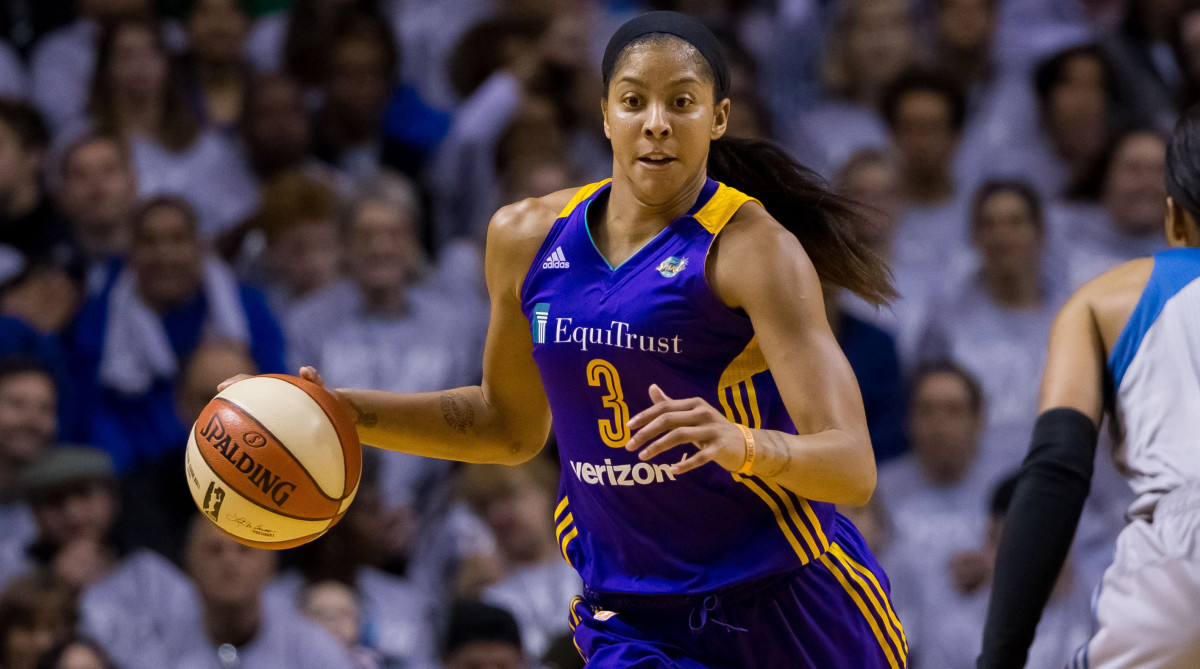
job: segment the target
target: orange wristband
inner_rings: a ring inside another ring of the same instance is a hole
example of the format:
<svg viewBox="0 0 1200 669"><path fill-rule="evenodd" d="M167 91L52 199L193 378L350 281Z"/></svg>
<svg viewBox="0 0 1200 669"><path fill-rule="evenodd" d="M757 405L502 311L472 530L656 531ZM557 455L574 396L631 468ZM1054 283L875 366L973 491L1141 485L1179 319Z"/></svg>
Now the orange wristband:
<svg viewBox="0 0 1200 669"><path fill-rule="evenodd" d="M736 424L743 434L745 446L745 460L742 466L736 473L743 475L752 475L755 461L756 451L756 445L754 436L750 428L744 425Z"/></svg>

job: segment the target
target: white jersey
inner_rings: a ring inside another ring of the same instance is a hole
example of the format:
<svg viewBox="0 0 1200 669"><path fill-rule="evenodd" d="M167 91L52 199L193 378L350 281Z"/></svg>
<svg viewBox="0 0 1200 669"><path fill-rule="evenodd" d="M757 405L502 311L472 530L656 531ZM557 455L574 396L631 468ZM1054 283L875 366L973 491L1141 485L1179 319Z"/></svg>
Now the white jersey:
<svg viewBox="0 0 1200 669"><path fill-rule="evenodd" d="M1152 273L1139 301L1112 350L1107 363L1114 382L1116 415L1124 431L1124 443L1116 451L1118 469L1125 473L1136 496L1129 515L1149 519L1162 496L1184 484L1200 482L1200 280L1200 249L1182 248L1155 253Z"/></svg>

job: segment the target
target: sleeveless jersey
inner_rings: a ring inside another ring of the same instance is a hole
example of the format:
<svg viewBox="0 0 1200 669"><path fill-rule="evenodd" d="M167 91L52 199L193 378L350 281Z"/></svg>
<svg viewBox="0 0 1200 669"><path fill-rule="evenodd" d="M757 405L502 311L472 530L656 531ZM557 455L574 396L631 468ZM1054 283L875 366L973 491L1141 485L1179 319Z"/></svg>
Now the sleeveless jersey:
<svg viewBox="0 0 1200 669"><path fill-rule="evenodd" d="M599 198L608 197L609 180L580 189L552 226L522 286L522 307L532 326L533 353L552 411L563 471L555 520L561 551L593 592L671 594L706 592L741 581L792 570L819 557L828 549L834 505L810 501L761 478L736 475L714 463L674 476L668 466L698 449L689 443L644 463L626 449L629 418L652 405L647 390L655 382L671 398L701 397L735 422L753 427L795 432L746 314L728 307L711 291L704 273L709 246L727 222L750 197L709 178L694 206L618 267L612 267L594 245L588 223L588 209Z"/></svg>
<svg viewBox="0 0 1200 669"><path fill-rule="evenodd" d="M1200 280L1200 249L1178 248L1155 254L1152 272L1139 301L1112 349L1108 364L1114 383L1116 412L1125 432L1124 442L1116 452L1119 470L1126 473L1136 497L1129 514L1149 519L1160 497L1183 484L1200 482Z"/></svg>

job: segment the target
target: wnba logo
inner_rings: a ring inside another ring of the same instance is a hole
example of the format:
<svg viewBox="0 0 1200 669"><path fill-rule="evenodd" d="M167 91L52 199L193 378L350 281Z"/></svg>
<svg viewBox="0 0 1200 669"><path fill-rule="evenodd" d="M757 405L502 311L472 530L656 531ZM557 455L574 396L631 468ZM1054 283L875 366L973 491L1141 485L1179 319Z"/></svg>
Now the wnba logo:
<svg viewBox="0 0 1200 669"><path fill-rule="evenodd" d="M545 343L545 337L546 327L548 320L549 303L537 303L534 307L533 313L534 318L531 324L533 343L538 344Z"/></svg>

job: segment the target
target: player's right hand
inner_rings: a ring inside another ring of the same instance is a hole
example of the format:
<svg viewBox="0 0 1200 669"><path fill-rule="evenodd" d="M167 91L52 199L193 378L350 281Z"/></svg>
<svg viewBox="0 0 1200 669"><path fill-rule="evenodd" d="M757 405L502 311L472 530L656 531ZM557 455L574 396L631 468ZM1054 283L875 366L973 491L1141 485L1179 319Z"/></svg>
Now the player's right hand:
<svg viewBox="0 0 1200 669"><path fill-rule="evenodd" d="M218 393L224 390L236 382L253 377L253 375L245 374L238 374L238 375L228 378L219 384L217 390Z"/></svg>
<svg viewBox="0 0 1200 669"><path fill-rule="evenodd" d="M305 366L299 369L298 376L303 379L319 386L324 387L324 383L319 374L313 366ZM225 380L218 385L217 392L220 392L236 382L253 377L253 375L247 374L239 374Z"/></svg>

